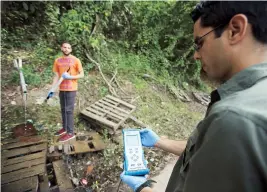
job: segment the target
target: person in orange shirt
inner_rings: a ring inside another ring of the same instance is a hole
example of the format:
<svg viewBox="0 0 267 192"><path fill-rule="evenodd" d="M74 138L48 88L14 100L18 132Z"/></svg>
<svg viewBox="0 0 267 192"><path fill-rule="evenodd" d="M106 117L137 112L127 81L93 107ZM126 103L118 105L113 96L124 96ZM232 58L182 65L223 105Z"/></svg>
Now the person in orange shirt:
<svg viewBox="0 0 267 192"><path fill-rule="evenodd" d="M59 140L60 142L64 142L75 138L74 129L74 116L73 118L74 106L75 100L78 87L78 79L83 78L84 76L84 72L80 60L71 54L72 50L70 43L64 42L61 46L61 50L64 55L58 58L54 61L53 69L54 75L52 87L59 81L60 77L63 77L63 80L59 87L59 94L63 124L63 128L56 132L55 136L61 136ZM49 96L52 97L54 93L50 91Z"/></svg>

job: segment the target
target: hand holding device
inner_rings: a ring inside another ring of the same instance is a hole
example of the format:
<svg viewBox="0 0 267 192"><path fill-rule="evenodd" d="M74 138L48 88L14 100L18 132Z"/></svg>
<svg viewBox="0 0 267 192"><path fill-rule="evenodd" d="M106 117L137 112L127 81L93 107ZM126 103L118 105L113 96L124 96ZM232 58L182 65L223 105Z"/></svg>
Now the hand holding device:
<svg viewBox="0 0 267 192"><path fill-rule="evenodd" d="M69 80L74 78L69 74L70 73L65 72L62 74L62 76L64 79L68 79Z"/></svg>
<svg viewBox="0 0 267 192"><path fill-rule="evenodd" d="M147 167L147 162L144 157L144 152L142 146L140 131L137 129L125 129L123 130L124 152L124 170L122 174L120 176L122 181L130 186L135 192L139 192L145 187L150 187L152 182L156 182L152 180L147 180L145 176L149 173L149 169Z"/></svg>
<svg viewBox="0 0 267 192"><path fill-rule="evenodd" d="M143 146L148 147L154 147L156 143L157 143L160 138L159 137L155 132L150 129L147 128L145 129L140 130L141 141Z"/></svg>
<svg viewBox="0 0 267 192"><path fill-rule="evenodd" d="M49 98L53 97L54 93L55 92L49 92L48 95Z"/></svg>
<svg viewBox="0 0 267 192"><path fill-rule="evenodd" d="M54 93L59 86L62 82L64 79L62 75L57 82L50 90L45 100L45 102L47 102L49 98L53 97ZM67 71L65 73L69 74L67 73L70 69L70 66Z"/></svg>
<svg viewBox="0 0 267 192"><path fill-rule="evenodd" d="M128 185L135 191L139 188L138 187L145 183L147 180L144 175L142 176L133 176L125 175L125 172L122 172L120 176L121 180Z"/></svg>

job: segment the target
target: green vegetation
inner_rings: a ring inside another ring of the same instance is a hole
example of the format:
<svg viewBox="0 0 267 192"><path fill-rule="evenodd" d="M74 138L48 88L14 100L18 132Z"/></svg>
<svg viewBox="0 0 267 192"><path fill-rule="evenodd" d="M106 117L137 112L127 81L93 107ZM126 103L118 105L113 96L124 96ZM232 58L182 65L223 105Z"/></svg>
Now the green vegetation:
<svg viewBox="0 0 267 192"><path fill-rule="evenodd" d="M74 55L80 58L87 72L94 68L94 64L85 55L86 52L95 60L100 63L104 72L108 74L112 74L116 68L120 74L124 74L133 78L144 73L148 73L163 81L170 81L181 86L185 82L198 87L202 87L199 77L200 66L192 58L193 49L192 46L192 22L190 18L190 13L196 2L159 1L153 2L127 1L120 2L116 1L52 2L44 2L3 2L2 13L2 26L1 33L3 49L22 49L29 52L30 64L25 66L25 72L28 77L28 84L35 86L41 83L46 83L49 76L47 69L50 69L54 59L60 52L59 48L61 42L68 41L73 45ZM12 78L13 82L17 83L16 79ZM8 65L4 61L2 66Z"/></svg>

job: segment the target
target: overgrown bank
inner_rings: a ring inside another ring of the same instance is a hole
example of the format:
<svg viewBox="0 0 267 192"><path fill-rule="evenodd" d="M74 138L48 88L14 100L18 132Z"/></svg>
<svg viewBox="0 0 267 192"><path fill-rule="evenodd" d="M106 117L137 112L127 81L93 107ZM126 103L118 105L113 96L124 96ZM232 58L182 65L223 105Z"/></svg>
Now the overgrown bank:
<svg viewBox="0 0 267 192"><path fill-rule="evenodd" d="M147 124L160 135L178 139L186 139L197 122L203 115L206 108L194 102L184 103L179 101L168 91L168 85L173 85L189 92L196 87L204 88L199 79L199 65L192 60L192 30L189 14L196 2L109 2L68 2L3 2L2 23L1 35L2 39L2 94L2 112L1 125L2 138L10 133L10 128L24 120L24 112L20 92L17 88L19 81L18 73L13 68L12 60L17 57L22 57L24 62L23 70L29 91L29 97L27 111L27 118L33 120L36 128L40 130L50 138L61 125L60 109L57 97L53 98L51 105L41 105L37 104L40 98L45 97L52 79L52 62L60 53L59 47L61 42L67 40L73 45L74 55L81 59L86 75L79 83L79 92L76 102L76 110L75 127L77 131L95 129L79 117L79 111L109 93L110 89L100 74L99 69L92 59L99 64L103 73L109 81L115 76L117 83L113 81L111 84L118 96L136 105L137 109L133 115ZM111 138L103 128L102 137L108 145L103 152L91 154L79 160L73 160L75 170L80 170L89 159L94 166L94 172L88 179L90 188L96 191L108 191L109 187L118 181L121 170L122 156L122 146L119 138ZM157 173L171 157L166 153L152 149L146 149L146 155L152 175ZM126 126L133 126L132 122L127 122ZM11 105L11 101L16 101L16 105Z"/></svg>
<svg viewBox="0 0 267 192"><path fill-rule="evenodd" d="M26 50L31 52L30 58L28 63L24 68L26 76L30 76L27 83L34 86L49 82L51 75L50 71L53 61L60 53L59 47L62 41L68 41L73 45L74 55L81 59L86 72L96 68L95 64L85 55L88 55L100 64L104 73L111 76L116 70L121 74L126 74L133 78L140 76L145 73L155 76L166 84L166 82L181 86L187 83L199 87L203 87L199 78L199 73L200 67L192 58L193 49L192 30L192 22L190 18L190 12L196 3L194 2L177 2L173 1L165 2L160 1L156 2L140 2L130 1L122 2L104 1L106 2L97 1L95 2L2 2L2 19L3 19L1 32L3 53L5 53L5 49L11 50L12 48ZM2 66L11 65L4 58ZM17 79L13 78L12 81L17 83Z"/></svg>

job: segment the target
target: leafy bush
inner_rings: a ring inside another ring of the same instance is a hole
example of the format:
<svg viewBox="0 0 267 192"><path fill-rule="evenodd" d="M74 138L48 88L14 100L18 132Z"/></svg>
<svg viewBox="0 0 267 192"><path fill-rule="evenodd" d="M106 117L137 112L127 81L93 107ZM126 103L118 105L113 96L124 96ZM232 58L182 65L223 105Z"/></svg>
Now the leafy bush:
<svg viewBox="0 0 267 192"><path fill-rule="evenodd" d="M196 3L191 1L187 2L183 1L157 1L153 2L145 1L95 1L73 2L64 1L66 2L14 2L4 3L3 16L5 23L2 30L3 42L5 46L14 47L18 47L29 50L34 50L34 55L32 58L32 68L39 68L41 72L48 67L51 69L52 60L61 52L59 48L62 41L69 41L73 47L73 54L81 60L86 71L92 70L94 64L90 62L84 53L87 53L98 62L102 65L102 70L106 73L111 75L116 69L120 72L132 76L147 73L153 74L162 81L171 81L181 84L184 82L200 86L199 72L200 68L192 58L193 52L193 39L192 28L193 24L189 15ZM38 82L37 78L34 82Z"/></svg>

